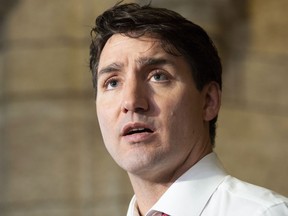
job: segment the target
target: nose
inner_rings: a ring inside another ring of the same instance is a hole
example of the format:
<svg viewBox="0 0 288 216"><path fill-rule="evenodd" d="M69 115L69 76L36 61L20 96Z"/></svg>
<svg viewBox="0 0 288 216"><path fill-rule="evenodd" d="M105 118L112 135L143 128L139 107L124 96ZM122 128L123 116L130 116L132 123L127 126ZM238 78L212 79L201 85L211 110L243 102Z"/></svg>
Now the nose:
<svg viewBox="0 0 288 216"><path fill-rule="evenodd" d="M149 107L148 93L147 90L144 84L141 84L138 80L138 83L135 79L130 82L126 82L123 88L122 110L124 113L131 112L138 112L136 113L148 111Z"/></svg>

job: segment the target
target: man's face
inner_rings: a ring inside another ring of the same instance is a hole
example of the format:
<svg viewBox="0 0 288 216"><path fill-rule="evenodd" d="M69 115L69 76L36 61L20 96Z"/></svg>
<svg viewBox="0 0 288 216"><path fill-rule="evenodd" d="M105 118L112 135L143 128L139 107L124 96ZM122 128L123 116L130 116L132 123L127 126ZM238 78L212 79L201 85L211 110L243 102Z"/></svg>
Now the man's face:
<svg viewBox="0 0 288 216"><path fill-rule="evenodd" d="M165 52L157 39L146 37L132 38L116 34L108 40L101 54L98 69L96 108L101 131L106 148L117 163L130 174L149 178L165 173L169 175L195 156L199 155L204 148L202 143L208 143L208 123L204 120L206 95L196 89L189 65L182 56L174 56Z"/></svg>

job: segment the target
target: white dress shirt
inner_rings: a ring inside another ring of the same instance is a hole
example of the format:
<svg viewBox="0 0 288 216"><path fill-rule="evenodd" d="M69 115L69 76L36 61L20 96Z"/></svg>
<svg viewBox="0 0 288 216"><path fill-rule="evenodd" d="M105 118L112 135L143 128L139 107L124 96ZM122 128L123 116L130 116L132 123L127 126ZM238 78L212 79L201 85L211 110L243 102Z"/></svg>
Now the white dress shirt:
<svg viewBox="0 0 288 216"><path fill-rule="evenodd" d="M173 183L157 202L148 212L145 216L158 216L163 212L171 216L257 216L288 216L288 199L267 189L250 184L239 180L231 176L226 174L215 153L212 153L206 156L181 176L178 180ZM136 197L134 196L131 201L128 210L127 216L139 216Z"/></svg>

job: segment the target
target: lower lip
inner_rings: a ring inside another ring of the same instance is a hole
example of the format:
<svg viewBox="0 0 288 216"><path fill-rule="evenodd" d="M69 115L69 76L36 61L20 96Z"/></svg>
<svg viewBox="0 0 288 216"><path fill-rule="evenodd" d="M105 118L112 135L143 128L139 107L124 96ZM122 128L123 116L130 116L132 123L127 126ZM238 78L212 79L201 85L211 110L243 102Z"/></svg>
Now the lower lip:
<svg viewBox="0 0 288 216"><path fill-rule="evenodd" d="M132 143L142 143L147 142L151 140L154 134L155 133L151 133L145 132L143 133L137 133L129 135L123 136L123 138L126 142L134 144Z"/></svg>

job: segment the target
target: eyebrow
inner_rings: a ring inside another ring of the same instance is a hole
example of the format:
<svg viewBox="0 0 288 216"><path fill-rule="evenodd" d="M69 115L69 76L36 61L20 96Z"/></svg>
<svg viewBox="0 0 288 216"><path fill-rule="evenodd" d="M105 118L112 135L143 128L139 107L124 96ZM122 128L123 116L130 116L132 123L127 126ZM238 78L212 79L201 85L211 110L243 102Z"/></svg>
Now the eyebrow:
<svg viewBox="0 0 288 216"><path fill-rule="evenodd" d="M136 60L137 64L138 64L142 67L153 66L172 65L173 67L174 63L173 62L165 58L160 58L142 57Z"/></svg>
<svg viewBox="0 0 288 216"><path fill-rule="evenodd" d="M166 65L170 65L175 66L175 63L172 61L165 58L144 57L143 57L139 57L141 58L136 59L136 63L141 67L158 66ZM114 62L104 67L100 70L98 71L97 75L98 79L102 74L114 72L120 71L123 66L123 64L116 62Z"/></svg>
<svg viewBox="0 0 288 216"><path fill-rule="evenodd" d="M97 76L98 77L102 75L102 74L109 73L113 72L118 71L121 69L122 65L122 64L116 62L111 64L110 64L106 66L100 70L98 71Z"/></svg>

